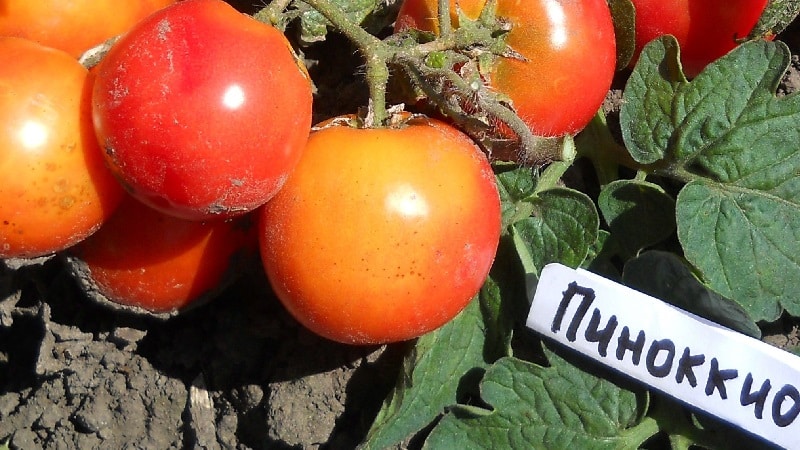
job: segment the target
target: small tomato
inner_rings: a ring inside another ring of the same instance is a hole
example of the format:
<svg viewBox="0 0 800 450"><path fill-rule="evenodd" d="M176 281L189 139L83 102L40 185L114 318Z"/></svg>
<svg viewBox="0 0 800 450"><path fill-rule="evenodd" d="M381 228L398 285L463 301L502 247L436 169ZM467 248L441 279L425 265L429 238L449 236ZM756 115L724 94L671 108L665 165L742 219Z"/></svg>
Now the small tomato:
<svg viewBox="0 0 800 450"><path fill-rule="evenodd" d="M299 65L285 36L275 28L256 21L218 0L185 0L155 13L134 27L113 46L99 66L93 93L94 124L109 166L133 196L163 212L187 219L202 220L240 215L257 208L275 194L299 159L311 126L311 84L304 67Z"/></svg>
<svg viewBox="0 0 800 450"><path fill-rule="evenodd" d="M289 312L310 330L335 341L354 344L386 343L414 338L445 324L466 306L482 285L493 261L500 233L500 202L493 172L484 154L466 135L439 121L418 117L392 128L361 129L336 121L323 124L312 133L300 163L279 193L261 209L258 229L263 265L274 290Z"/></svg>
<svg viewBox="0 0 800 450"><path fill-rule="evenodd" d="M30 258L60 251L82 240L97 230L111 214L123 197L123 190L106 167L92 128L90 96L91 84L88 71L68 54L21 38L0 37L0 114L0 177L3 181L0 185L0 258Z"/></svg>
<svg viewBox="0 0 800 450"><path fill-rule="evenodd" d="M69 250L70 259L75 271L90 289L101 294L101 298L123 306L155 313L171 313L184 310L199 300L206 299L233 278L236 257L246 260L248 254L256 256L256 237L248 216L225 221L219 220L204 222L183 220L159 212L128 196L109 220L97 233Z"/></svg>
<svg viewBox="0 0 800 450"><path fill-rule="evenodd" d="M14 36L29 39L50 47L57 48L77 57L87 50L115 36L122 34L148 15L175 2L177 0L66 0L3 0L0 4L0 36Z"/></svg>

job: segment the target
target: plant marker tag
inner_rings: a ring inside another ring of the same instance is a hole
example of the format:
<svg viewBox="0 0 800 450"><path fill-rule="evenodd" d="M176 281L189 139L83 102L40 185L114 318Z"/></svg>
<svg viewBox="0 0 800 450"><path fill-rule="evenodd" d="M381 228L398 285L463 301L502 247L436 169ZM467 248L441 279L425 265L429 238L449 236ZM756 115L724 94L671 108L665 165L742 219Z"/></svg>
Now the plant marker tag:
<svg viewBox="0 0 800 450"><path fill-rule="evenodd" d="M719 325L627 287L581 269L576 270L559 264L549 264L544 268L537 286L527 321L528 327L597 361L690 405L705 411L784 448L800 448L800 357Z"/></svg>

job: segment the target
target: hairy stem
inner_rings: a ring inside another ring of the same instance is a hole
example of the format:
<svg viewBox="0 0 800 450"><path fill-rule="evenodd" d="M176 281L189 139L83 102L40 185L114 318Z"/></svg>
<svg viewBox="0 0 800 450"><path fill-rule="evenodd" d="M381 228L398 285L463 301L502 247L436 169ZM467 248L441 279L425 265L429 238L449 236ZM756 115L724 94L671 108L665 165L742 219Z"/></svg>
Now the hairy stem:
<svg viewBox="0 0 800 450"><path fill-rule="evenodd" d="M365 58L366 66L366 78L370 92L370 102L368 116L366 120L366 126L382 126L386 124L388 117L386 105L386 87L389 77L389 70L386 62L392 52L388 45L362 28L357 24L352 23L343 11L329 1L323 0L303 0L331 22L337 30L347 37L359 50Z"/></svg>
<svg viewBox="0 0 800 450"><path fill-rule="evenodd" d="M450 15L450 4L449 0L438 0L438 11L439 33L440 37L445 37L449 36L452 30L452 27Z"/></svg>
<svg viewBox="0 0 800 450"><path fill-rule="evenodd" d="M285 11L292 0L273 0L268 6L260 10L253 15L253 18L261 22L270 24L280 29L284 29L285 25L282 13Z"/></svg>

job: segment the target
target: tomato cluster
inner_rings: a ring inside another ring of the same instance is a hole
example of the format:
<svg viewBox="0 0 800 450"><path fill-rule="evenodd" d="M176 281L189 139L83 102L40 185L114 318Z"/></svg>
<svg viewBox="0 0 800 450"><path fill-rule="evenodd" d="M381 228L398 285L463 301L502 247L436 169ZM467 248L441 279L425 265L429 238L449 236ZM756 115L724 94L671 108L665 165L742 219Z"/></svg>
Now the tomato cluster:
<svg viewBox="0 0 800 450"><path fill-rule="evenodd" d="M0 139L0 198L0 258L30 258L58 253L67 256L91 290L106 300L155 313L166 313L184 309L225 283L231 276L230 262L255 252L258 244L249 213L273 197L299 159L311 126L311 82L282 32L240 13L220 0L152 1L129 2L38 2L11 2L0 17L0 55L7 63L0 69L2 132ZM91 73L75 59L84 50L123 33ZM89 33L71 27L87 27ZM52 40L53 35L71 37Z"/></svg>
<svg viewBox="0 0 800 450"><path fill-rule="evenodd" d="M493 263L501 231L500 199L491 166L482 149L454 126L421 115L401 114L384 127L365 128L357 116L341 116L312 127L312 84L308 72L281 31L242 14L221 0L144 0L133 2L8 2L0 13L0 118L5 125L0 136L0 258L26 258L62 254L87 288L112 302L149 313L175 314L210 296L237 271L236 260L260 261L278 297L299 322L326 338L353 344L381 343L409 339L435 329L454 317L477 293ZM606 1L498 0L496 14L512 26L504 41L518 56L494 58L481 74L483 82L503 95L534 134L558 137L580 131L599 108L614 76L615 43L612 19ZM405 0L394 29L438 32L437 0ZM91 73L75 59L85 50L120 34ZM452 0L453 23L480 15L486 0ZM577 69L591 60L592 70ZM636 2L645 15L646 2Z"/></svg>

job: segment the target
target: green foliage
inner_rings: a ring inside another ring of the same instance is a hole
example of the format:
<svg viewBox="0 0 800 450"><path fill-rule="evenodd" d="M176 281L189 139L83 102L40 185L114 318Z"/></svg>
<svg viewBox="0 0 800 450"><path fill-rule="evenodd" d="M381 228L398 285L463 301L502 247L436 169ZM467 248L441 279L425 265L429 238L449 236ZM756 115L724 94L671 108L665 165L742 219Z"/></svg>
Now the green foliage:
<svg viewBox="0 0 800 450"><path fill-rule="evenodd" d="M617 59L617 68L622 69L628 66L633 57L635 50L635 9L631 0L607 0L612 14L614 25L616 41Z"/></svg>
<svg viewBox="0 0 800 450"><path fill-rule="evenodd" d="M418 339L414 347L404 359L398 383L386 401L361 447L365 449L380 449L401 443L429 424L449 406L456 404L459 399L459 391L477 379L490 362L504 354L486 354L485 350L505 338L493 334L503 329L498 322L500 316L499 307L500 298L497 286L489 280L481 293L462 313L443 327ZM505 347L496 345L495 349Z"/></svg>
<svg viewBox="0 0 800 450"><path fill-rule="evenodd" d="M512 233L516 246L527 272L538 276L544 266L549 263L558 262L573 267L579 266L587 256L591 245L596 241L599 224L598 214L591 199L586 195L578 191L564 188L552 188L539 193L530 201L533 207L532 216L515 222L512 226Z"/></svg>
<svg viewBox="0 0 800 450"><path fill-rule="evenodd" d="M381 27L387 25L387 20L385 12L386 8L385 3L379 0L331 0L331 3L343 11L351 23L362 25L367 28L376 28L379 32ZM309 43L324 40L331 24L321 13L302 2L297 2L296 6L298 10L296 13L300 20L300 38L302 42Z"/></svg>
<svg viewBox="0 0 800 450"><path fill-rule="evenodd" d="M492 409L469 407L455 408L440 421L426 441L425 449L545 448L552 449L636 449L657 431L654 421L643 419L647 393L628 390L606 379L582 370L548 350L547 355L550 366L545 367L510 357L501 359L488 370L481 384L481 397Z"/></svg>
<svg viewBox="0 0 800 450"><path fill-rule="evenodd" d="M617 180L603 187L598 197L598 205L605 220L608 224L612 235L620 238L619 245L629 255L635 255L642 249L662 241L671 235L675 229L675 201L658 185L644 181L630 180Z"/></svg>
<svg viewBox="0 0 800 450"><path fill-rule="evenodd" d="M775 89L789 63L790 53L783 43L747 42L711 65L692 82L688 82L679 71L677 43L671 38L661 38L647 47L625 90L626 101L621 112L623 136L633 158L642 163L657 163L661 174L688 182L677 196L676 215L679 238L686 257L699 271L703 280L717 292L740 303L755 320L776 320L784 308L794 315L800 314L796 288L800 283L800 177L800 129L796 125L800 119L800 96L776 98Z"/></svg>
<svg viewBox="0 0 800 450"><path fill-rule="evenodd" d="M660 251L648 251L627 262L624 269L623 280L625 284L642 292L670 303L683 309L756 338L761 338L761 332L757 325L738 304L718 294L701 283L679 257L672 253Z"/></svg>
<svg viewBox="0 0 800 450"><path fill-rule="evenodd" d="M752 31L750 35L756 37L780 33L785 30L789 25L797 16L800 11L800 0L770 0L765 10L760 19Z"/></svg>
<svg viewBox="0 0 800 450"><path fill-rule="evenodd" d="M630 387L596 365L543 348L530 332L519 333L542 268L551 262L586 268L755 338L762 334L756 322L776 320L784 311L800 317L800 300L795 293L800 279L800 96L776 97L776 88L791 59L785 44L760 41L747 42L711 65L690 82L684 75L679 61L680 48L672 37L663 37L646 46L625 87L620 118L621 140L615 138L602 113L578 137L557 142L564 159L543 168L512 165L496 166L502 209L503 235L494 269L476 302L447 327L419 339L407 358L397 388L385 404L363 447L384 449L404 442L433 425L424 448L639 448L659 433L675 448L728 448L748 441L722 425L708 426L676 403L640 390ZM570 158L576 151L595 166L596 186L573 185L565 174L576 171L587 183L584 170ZM624 21L629 1L609 1L621 30L634 25ZM781 29L786 18L769 11L762 20L772 30Z"/></svg>

